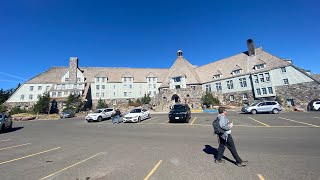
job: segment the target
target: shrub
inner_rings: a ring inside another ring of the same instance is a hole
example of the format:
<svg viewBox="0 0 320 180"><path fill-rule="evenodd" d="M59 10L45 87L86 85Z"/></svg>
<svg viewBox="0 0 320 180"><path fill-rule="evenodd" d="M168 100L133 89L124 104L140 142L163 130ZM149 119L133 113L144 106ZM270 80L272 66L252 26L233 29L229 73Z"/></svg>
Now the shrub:
<svg viewBox="0 0 320 180"><path fill-rule="evenodd" d="M34 105L33 110L35 113L39 113L46 114L49 112L50 101L50 97L48 93L46 93L41 96L41 95L38 96L38 100L36 104Z"/></svg>
<svg viewBox="0 0 320 180"><path fill-rule="evenodd" d="M220 102L217 98L213 97L213 95L211 93L207 92L206 93L202 98L202 101L203 105L207 106L205 107L210 107L210 105L220 105Z"/></svg>
<svg viewBox="0 0 320 180"><path fill-rule="evenodd" d="M98 109L103 108L107 108L108 106L105 101L106 100L102 100L101 97L98 101L96 109L97 108Z"/></svg>

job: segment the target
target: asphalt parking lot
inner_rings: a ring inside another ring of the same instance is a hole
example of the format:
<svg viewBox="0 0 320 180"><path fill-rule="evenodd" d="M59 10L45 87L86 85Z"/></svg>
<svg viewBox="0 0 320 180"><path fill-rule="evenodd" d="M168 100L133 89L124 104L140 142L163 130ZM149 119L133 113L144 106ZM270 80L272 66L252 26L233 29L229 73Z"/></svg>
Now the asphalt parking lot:
<svg viewBox="0 0 320 180"><path fill-rule="evenodd" d="M226 164L214 164L214 157L218 144L217 138L213 136L211 124L217 113L193 113L189 123L168 123L167 114L152 114L150 119L138 123L112 124L110 120L94 123L88 123L82 118L78 117L69 119L53 120L40 120L24 122L14 122L14 129L10 132L0 134L0 169L1 179L60 179L73 180L104 179L127 179L148 180L163 179L167 180L221 179L320 179L320 168L319 164L320 158L320 112L295 112L275 114L242 114L235 112L229 112L228 118L235 123L232 132L238 152L241 158L249 161L249 165L245 167L237 167L234 163L231 153L226 149L225 154Z"/></svg>

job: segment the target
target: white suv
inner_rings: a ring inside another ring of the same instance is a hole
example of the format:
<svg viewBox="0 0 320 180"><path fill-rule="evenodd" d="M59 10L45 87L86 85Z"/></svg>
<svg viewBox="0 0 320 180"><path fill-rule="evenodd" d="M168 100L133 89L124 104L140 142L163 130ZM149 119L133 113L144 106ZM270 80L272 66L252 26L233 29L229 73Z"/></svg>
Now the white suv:
<svg viewBox="0 0 320 180"><path fill-rule="evenodd" d="M320 101L315 101L314 103L313 101L313 106L314 110L320 111Z"/></svg>
<svg viewBox="0 0 320 180"><path fill-rule="evenodd" d="M97 109L97 110L93 112L95 113L90 113L86 116L85 117L86 121L88 122L97 121L99 122L104 119L110 118L114 112L115 112L113 108L106 108L104 109Z"/></svg>
<svg viewBox="0 0 320 180"><path fill-rule="evenodd" d="M277 101L262 101L264 102L259 102L251 104L250 106L244 107L242 108L242 112L256 114L256 113L265 112L271 112L275 114L278 114L282 109L280 105Z"/></svg>

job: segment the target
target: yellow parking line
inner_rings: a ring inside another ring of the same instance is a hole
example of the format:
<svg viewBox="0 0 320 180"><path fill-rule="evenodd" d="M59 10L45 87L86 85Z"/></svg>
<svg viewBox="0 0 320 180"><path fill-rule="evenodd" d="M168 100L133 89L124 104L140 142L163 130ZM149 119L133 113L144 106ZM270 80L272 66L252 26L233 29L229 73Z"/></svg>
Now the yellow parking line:
<svg viewBox="0 0 320 180"><path fill-rule="evenodd" d="M193 121L192 121L190 125L192 125L197 118L196 116Z"/></svg>
<svg viewBox="0 0 320 180"><path fill-rule="evenodd" d="M260 180L264 180L264 178L261 174L257 174Z"/></svg>
<svg viewBox="0 0 320 180"><path fill-rule="evenodd" d="M144 179L144 180L148 180L150 177L155 171L162 162L162 160L159 160L159 161L156 165Z"/></svg>
<svg viewBox="0 0 320 180"><path fill-rule="evenodd" d="M88 160L91 159L100 154L101 153L98 153L88 158L74 164L58 171L49 175L39 179L40 180L46 179L57 174L70 168L75 166Z"/></svg>
<svg viewBox="0 0 320 180"><path fill-rule="evenodd" d="M253 118L250 117L248 118L257 122L266 126L266 127L270 127L270 126L257 120Z"/></svg>
<svg viewBox="0 0 320 180"><path fill-rule="evenodd" d="M0 142L4 142L12 140L13 139L8 139L4 140L0 140Z"/></svg>
<svg viewBox="0 0 320 180"><path fill-rule="evenodd" d="M304 124L315 127L319 127L319 126L311 124L298 121L297 121L290 119L279 117L281 119L294 122L302 124Z"/></svg>
<svg viewBox="0 0 320 180"><path fill-rule="evenodd" d="M320 119L319 117L313 117L319 119Z"/></svg>
<svg viewBox="0 0 320 180"><path fill-rule="evenodd" d="M23 144L9 147L3 148L0 149L0 151L3 150L9 149L13 148L27 145L32 144L30 143L25 143L27 144Z"/></svg>
<svg viewBox="0 0 320 180"><path fill-rule="evenodd" d="M62 148L61 147L57 147L57 148L50 149L45 151L40 152L29 155L14 159L2 162L0 162L0 165L15 161L23 159L37 155L42 154L46 152L52 151L58 149Z"/></svg>

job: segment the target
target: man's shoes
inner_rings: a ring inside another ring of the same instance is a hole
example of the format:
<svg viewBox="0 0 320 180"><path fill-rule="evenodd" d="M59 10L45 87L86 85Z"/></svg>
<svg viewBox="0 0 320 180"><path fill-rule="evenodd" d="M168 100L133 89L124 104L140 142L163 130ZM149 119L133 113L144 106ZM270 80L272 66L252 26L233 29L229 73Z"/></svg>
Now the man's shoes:
<svg viewBox="0 0 320 180"><path fill-rule="evenodd" d="M226 163L225 162L225 160L215 160L214 162L218 164Z"/></svg>
<svg viewBox="0 0 320 180"><path fill-rule="evenodd" d="M237 163L235 164L239 167L243 167L247 166L248 162L249 161L242 161L241 163Z"/></svg>

